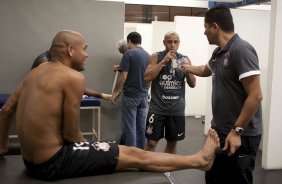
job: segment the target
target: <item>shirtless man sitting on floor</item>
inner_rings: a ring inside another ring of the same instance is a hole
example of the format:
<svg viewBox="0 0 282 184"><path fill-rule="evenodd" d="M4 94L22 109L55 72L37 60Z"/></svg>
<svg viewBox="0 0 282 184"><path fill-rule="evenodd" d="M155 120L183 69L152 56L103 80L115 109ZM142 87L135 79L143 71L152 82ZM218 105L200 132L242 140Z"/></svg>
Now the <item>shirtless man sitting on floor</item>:
<svg viewBox="0 0 282 184"><path fill-rule="evenodd" d="M100 142L89 142L83 137L79 128L80 112L80 104L84 89L85 77L79 72L84 70L85 61L88 56L86 51L87 45L85 38L79 33L69 30L62 30L53 39L51 48L52 60L42 64L35 70L31 71L21 83L17 87L15 91L9 98L3 107L1 112L0 133L0 156L3 156L8 150L8 133L12 117L16 111L16 126L20 144L20 148L24 163L29 173L38 178L45 180L52 180L90 175L107 174L128 168L139 168L143 170L155 172L166 172L192 168L204 170L209 170L213 163L215 155L215 149L219 147L219 139L217 133L212 129L209 130L206 140L202 149L195 154L190 156L183 156L145 151L134 147L128 147L110 143Z"/></svg>

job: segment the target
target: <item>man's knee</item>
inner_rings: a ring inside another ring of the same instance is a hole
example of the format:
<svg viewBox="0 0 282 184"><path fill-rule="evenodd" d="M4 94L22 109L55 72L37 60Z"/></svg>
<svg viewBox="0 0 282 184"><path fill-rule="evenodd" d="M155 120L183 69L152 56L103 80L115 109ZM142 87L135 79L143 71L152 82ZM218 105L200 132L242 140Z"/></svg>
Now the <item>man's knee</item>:
<svg viewBox="0 0 282 184"><path fill-rule="evenodd" d="M158 143L158 141L148 140L147 141L146 150L153 151L154 151Z"/></svg>

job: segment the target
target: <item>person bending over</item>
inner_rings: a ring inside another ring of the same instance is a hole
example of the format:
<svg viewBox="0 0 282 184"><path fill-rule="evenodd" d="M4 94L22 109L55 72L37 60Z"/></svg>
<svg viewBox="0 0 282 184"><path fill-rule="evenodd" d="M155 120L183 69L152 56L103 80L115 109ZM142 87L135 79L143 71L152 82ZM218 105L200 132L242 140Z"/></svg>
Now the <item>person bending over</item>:
<svg viewBox="0 0 282 184"><path fill-rule="evenodd" d="M8 150L7 146L8 142L8 132L13 114L16 112L16 127L19 140L21 153L23 160L28 172L34 177L45 180L54 180L58 179L91 175L108 174L128 168L139 168L143 170L157 172L165 172L193 168L203 170L209 170L212 166L215 155L215 149L219 147L219 139L216 131L210 129L203 147L196 154L188 156L183 156L145 151L138 148L123 146L111 143L99 142L89 142L82 135L79 125L80 106L81 96L83 95L85 78L80 71L84 70L85 61L88 56L86 51L87 45L85 38L79 33L71 30L61 30L54 38L52 42L51 50L53 54L51 61L31 71L17 87L15 91L8 99L4 105L1 112L0 133L0 156L3 156Z"/></svg>

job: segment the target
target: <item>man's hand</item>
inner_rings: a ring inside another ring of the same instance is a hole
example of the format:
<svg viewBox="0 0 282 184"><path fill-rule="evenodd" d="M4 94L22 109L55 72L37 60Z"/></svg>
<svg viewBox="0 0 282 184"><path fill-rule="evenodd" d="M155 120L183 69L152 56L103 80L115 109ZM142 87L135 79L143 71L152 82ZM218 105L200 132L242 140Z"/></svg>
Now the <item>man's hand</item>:
<svg viewBox="0 0 282 184"><path fill-rule="evenodd" d="M113 93L111 96L111 97L110 101L114 104L116 104L118 99L121 94L122 93L117 94L119 93Z"/></svg>
<svg viewBox="0 0 282 184"><path fill-rule="evenodd" d="M225 144L223 150L225 151L229 149L229 151L228 156L232 156L241 145L241 138L239 134L238 134L233 130L231 130L227 137L225 141Z"/></svg>
<svg viewBox="0 0 282 184"><path fill-rule="evenodd" d="M177 53L173 50L172 50L168 51L168 52L164 58L162 62L163 62L164 65L168 64L170 60L171 62L171 59L176 59L176 54L174 53Z"/></svg>
<svg viewBox="0 0 282 184"><path fill-rule="evenodd" d="M186 71L186 67L190 67L188 66L191 65L191 60L189 58L185 57L183 58L182 59L182 60L180 64L178 65L178 69L185 73Z"/></svg>
<svg viewBox="0 0 282 184"><path fill-rule="evenodd" d="M102 99L107 101L111 101L111 99L112 95L110 94L108 94L102 93L101 96Z"/></svg>
<svg viewBox="0 0 282 184"><path fill-rule="evenodd" d="M113 71L116 72L118 71L119 67L119 65L114 65L113 67Z"/></svg>

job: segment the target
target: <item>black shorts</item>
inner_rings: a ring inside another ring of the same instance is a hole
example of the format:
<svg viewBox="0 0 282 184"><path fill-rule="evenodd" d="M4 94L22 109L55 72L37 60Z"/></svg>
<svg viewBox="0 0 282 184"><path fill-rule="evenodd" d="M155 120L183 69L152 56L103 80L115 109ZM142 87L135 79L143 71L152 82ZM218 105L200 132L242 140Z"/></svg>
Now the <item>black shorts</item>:
<svg viewBox="0 0 282 184"><path fill-rule="evenodd" d="M68 143L63 146L51 159L41 164L34 164L24 159L24 163L27 169L28 173L37 178L45 180L54 180L66 178L85 176L95 175L110 174L114 172L118 163L119 149L117 144L108 143L102 142L84 142L80 143Z"/></svg>
<svg viewBox="0 0 282 184"><path fill-rule="evenodd" d="M170 141L179 141L184 139L185 137L185 116L167 116L153 113L149 112L147 117L146 126L146 135L147 139L155 141L159 141L160 139L164 138Z"/></svg>

